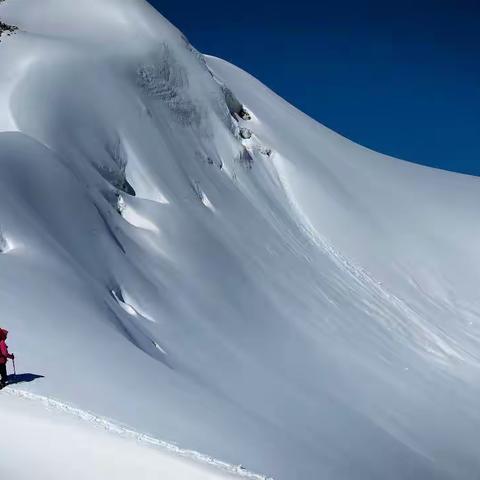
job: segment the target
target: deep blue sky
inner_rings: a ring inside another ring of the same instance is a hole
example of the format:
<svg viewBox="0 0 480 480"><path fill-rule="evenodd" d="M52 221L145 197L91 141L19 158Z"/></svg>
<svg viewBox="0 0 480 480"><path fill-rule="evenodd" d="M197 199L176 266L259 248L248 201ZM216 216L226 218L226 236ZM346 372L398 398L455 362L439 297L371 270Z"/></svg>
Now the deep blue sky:
<svg viewBox="0 0 480 480"><path fill-rule="evenodd" d="M296 0L285 4L272 0L245 1L205 0L199 1L151 0L152 4L184 33L199 51L221 57L245 69L297 107L327 126L355 141L378 151L415 162L480 176L480 0L356 1L333 1Z"/></svg>

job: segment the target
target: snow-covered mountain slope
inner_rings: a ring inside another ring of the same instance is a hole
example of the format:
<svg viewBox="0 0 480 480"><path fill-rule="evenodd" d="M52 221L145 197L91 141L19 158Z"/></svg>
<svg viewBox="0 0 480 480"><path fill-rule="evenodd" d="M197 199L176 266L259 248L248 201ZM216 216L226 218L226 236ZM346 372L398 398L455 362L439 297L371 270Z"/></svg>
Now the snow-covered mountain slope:
<svg viewBox="0 0 480 480"><path fill-rule="evenodd" d="M24 387L116 420L134 429L280 479L472 479L480 473L479 356L479 224L475 207L480 197L479 179L433 170L379 155L346 140L298 112L250 76L218 59L202 57L183 36L143 0L8 0L0 5L0 20L20 29L0 39L0 314L21 371L46 376Z"/></svg>
<svg viewBox="0 0 480 480"><path fill-rule="evenodd" d="M21 392L12 391L13 396L4 392L0 398L0 419L2 430L0 459L2 476L19 480L29 480L33 478L40 480L103 480L113 478L120 480L134 478L140 480L239 480L244 479L261 480L261 478L242 469L221 464L210 458L204 458L195 452L184 452L172 445L165 445L156 439L146 437L79 410L73 410L62 404Z"/></svg>

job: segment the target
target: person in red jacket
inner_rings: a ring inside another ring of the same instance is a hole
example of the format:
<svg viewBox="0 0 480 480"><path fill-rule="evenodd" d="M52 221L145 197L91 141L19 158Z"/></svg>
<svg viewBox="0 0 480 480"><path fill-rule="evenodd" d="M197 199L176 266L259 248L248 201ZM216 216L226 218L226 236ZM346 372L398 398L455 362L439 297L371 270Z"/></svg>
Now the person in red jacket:
<svg viewBox="0 0 480 480"><path fill-rule="evenodd" d="M6 386L7 378L7 371L6 366L8 359L15 359L14 355L9 353L8 348L6 341L8 335L8 331L0 328L0 389Z"/></svg>

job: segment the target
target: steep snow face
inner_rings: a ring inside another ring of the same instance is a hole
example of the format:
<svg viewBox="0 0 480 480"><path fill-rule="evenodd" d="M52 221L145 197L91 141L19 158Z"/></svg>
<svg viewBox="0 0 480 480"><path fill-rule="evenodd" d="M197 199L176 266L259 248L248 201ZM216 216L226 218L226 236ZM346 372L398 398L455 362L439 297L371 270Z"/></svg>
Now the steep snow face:
<svg viewBox="0 0 480 480"><path fill-rule="evenodd" d="M479 415L479 303L476 287L480 281L479 230L476 208L480 194L479 179L423 168L373 153L342 138L301 114L245 73L218 59L201 57L174 28L142 0L8 0L0 5L0 19L20 29L0 43L0 319L11 332L10 344L20 370L46 376L24 388L71 403L151 434L279 479L472 479L480 470Z"/></svg>

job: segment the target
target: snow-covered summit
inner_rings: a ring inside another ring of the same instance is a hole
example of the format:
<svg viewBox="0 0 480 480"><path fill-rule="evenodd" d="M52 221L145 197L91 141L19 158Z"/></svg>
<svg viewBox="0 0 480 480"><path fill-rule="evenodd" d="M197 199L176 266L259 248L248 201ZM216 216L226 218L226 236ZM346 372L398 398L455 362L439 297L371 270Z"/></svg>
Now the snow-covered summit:
<svg viewBox="0 0 480 480"><path fill-rule="evenodd" d="M380 155L352 143L306 117L247 74L221 60L200 55L183 36L143 0L7 0L0 4L0 20L19 29L0 40L0 314L21 370L46 376L24 387L118 421L140 431L283 480L355 479L472 479L480 472L478 402L480 307L477 289L480 280L479 225L476 208L480 195L479 179L425 168Z"/></svg>

